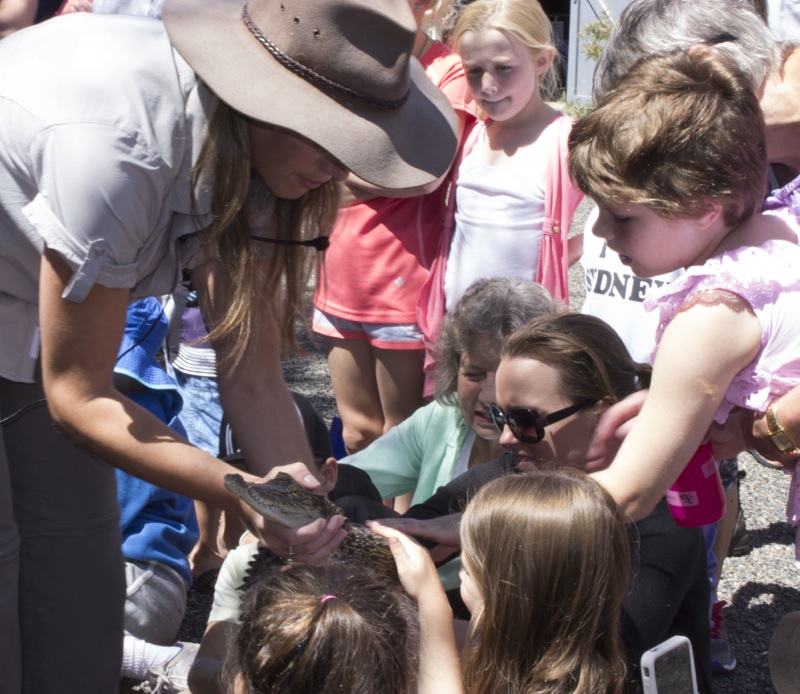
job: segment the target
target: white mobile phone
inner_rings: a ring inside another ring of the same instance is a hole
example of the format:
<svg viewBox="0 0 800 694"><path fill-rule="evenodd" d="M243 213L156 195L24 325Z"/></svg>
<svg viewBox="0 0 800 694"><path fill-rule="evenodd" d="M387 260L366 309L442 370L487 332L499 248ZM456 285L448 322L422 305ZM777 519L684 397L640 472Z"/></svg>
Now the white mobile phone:
<svg viewBox="0 0 800 694"><path fill-rule="evenodd" d="M697 694L696 674L690 641L684 636L674 636L645 652L641 658L641 671L644 694Z"/></svg>

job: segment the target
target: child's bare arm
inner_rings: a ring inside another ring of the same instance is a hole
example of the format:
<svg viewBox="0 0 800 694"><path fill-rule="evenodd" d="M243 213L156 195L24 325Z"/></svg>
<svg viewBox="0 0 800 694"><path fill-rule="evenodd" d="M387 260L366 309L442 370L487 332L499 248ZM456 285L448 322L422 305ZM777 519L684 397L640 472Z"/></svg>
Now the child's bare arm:
<svg viewBox="0 0 800 694"><path fill-rule="evenodd" d="M394 529L373 521L368 524L372 530L388 540L396 561L401 581L409 594L417 602L420 616L420 652L418 694L461 694L463 690L458 653L453 624L453 614L432 559L426 549L406 535Z"/></svg>
<svg viewBox="0 0 800 694"><path fill-rule="evenodd" d="M717 292L713 295L701 296L679 312L665 331L658 350L650 391L634 424L609 468L595 473L595 477L636 520L649 513L703 441L716 411L737 372L751 362L761 348L761 331L759 323L744 300L733 294Z"/></svg>
<svg viewBox="0 0 800 694"><path fill-rule="evenodd" d="M571 266L579 260L583 254L583 234L578 234L568 238L567 249L568 265Z"/></svg>
<svg viewBox="0 0 800 694"><path fill-rule="evenodd" d="M203 636L196 658L189 672L189 686L192 694L223 694L226 690L220 680L220 674L228 649L240 627L233 622L217 621L208 624Z"/></svg>

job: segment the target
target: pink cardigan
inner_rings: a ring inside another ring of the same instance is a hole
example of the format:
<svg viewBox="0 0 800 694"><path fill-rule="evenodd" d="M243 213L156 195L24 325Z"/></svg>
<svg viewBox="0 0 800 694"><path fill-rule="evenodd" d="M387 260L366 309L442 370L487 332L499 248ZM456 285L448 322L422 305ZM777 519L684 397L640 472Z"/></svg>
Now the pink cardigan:
<svg viewBox="0 0 800 694"><path fill-rule="evenodd" d="M584 195L572 186L568 171L568 138L572 125L572 119L562 115L557 120L557 125L548 131L556 135L550 138L545 190L545 217L536 280L549 290L552 296L568 305L569 301L569 287L567 242L573 214ZM437 254L432 263L430 274L421 291L417 309L417 320L428 347L425 372L430 375L432 363L430 348L438 339L445 311L444 284L445 271L455 224L455 184L451 186L447 213ZM477 128L473 125L471 131L465 134L461 149L457 156L458 166L477 141ZM430 388L426 384L426 395Z"/></svg>

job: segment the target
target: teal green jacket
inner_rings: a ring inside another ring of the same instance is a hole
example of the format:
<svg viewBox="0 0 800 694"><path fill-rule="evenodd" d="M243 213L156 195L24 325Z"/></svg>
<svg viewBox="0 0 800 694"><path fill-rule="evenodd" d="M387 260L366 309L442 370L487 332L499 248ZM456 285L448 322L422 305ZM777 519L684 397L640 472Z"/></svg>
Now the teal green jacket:
<svg viewBox="0 0 800 694"><path fill-rule="evenodd" d="M362 451L346 457L339 462L351 464L367 472L383 498L391 498L415 490L411 505L423 502L432 496L439 487L445 485L453 479L460 454L467 442L473 440L474 432L467 425L458 406L442 405L434 401L414 412L410 417L391 429ZM439 568L439 574L446 591L459 586L458 572L460 568L460 558L456 558Z"/></svg>
<svg viewBox="0 0 800 694"><path fill-rule="evenodd" d="M439 487L448 483L453 477L460 454L472 431L467 425L458 407L432 402L416 411L407 419L390 430L362 451L344 458L340 462L353 465L367 472L383 498L391 498L415 490L412 505L427 500Z"/></svg>

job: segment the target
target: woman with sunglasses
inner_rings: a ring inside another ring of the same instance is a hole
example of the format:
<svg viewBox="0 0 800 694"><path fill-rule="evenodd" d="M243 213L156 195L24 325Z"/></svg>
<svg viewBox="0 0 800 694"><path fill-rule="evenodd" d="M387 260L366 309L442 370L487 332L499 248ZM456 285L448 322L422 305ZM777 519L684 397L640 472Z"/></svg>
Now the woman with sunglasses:
<svg viewBox="0 0 800 694"><path fill-rule="evenodd" d="M501 451L489 407L495 396L494 381L503 340L519 327L538 317L555 313L561 308L541 285L517 279L499 277L477 280L465 293L454 312L446 316L436 348L435 400L381 437L364 450L339 460L367 472L384 500L414 491L412 503L417 504L429 498L438 488L469 469L496 458Z"/></svg>
<svg viewBox="0 0 800 694"><path fill-rule="evenodd" d="M505 343L496 377L496 401L490 408L505 452L500 460L488 464L500 475L510 459L514 472L550 466L581 468L598 419L606 408L648 384L649 368L634 363L620 337L604 322L592 316L569 313L542 317L515 331ZM671 636L682 633L692 641L700 692L710 692L710 636L708 622L708 585L705 548L701 530L677 527L663 500L648 517L629 526L632 548L632 584L623 608L623 636L630 661L630 691L637 691L640 654ZM381 523L448 545L458 544L457 525L450 516L436 521L386 520Z"/></svg>

